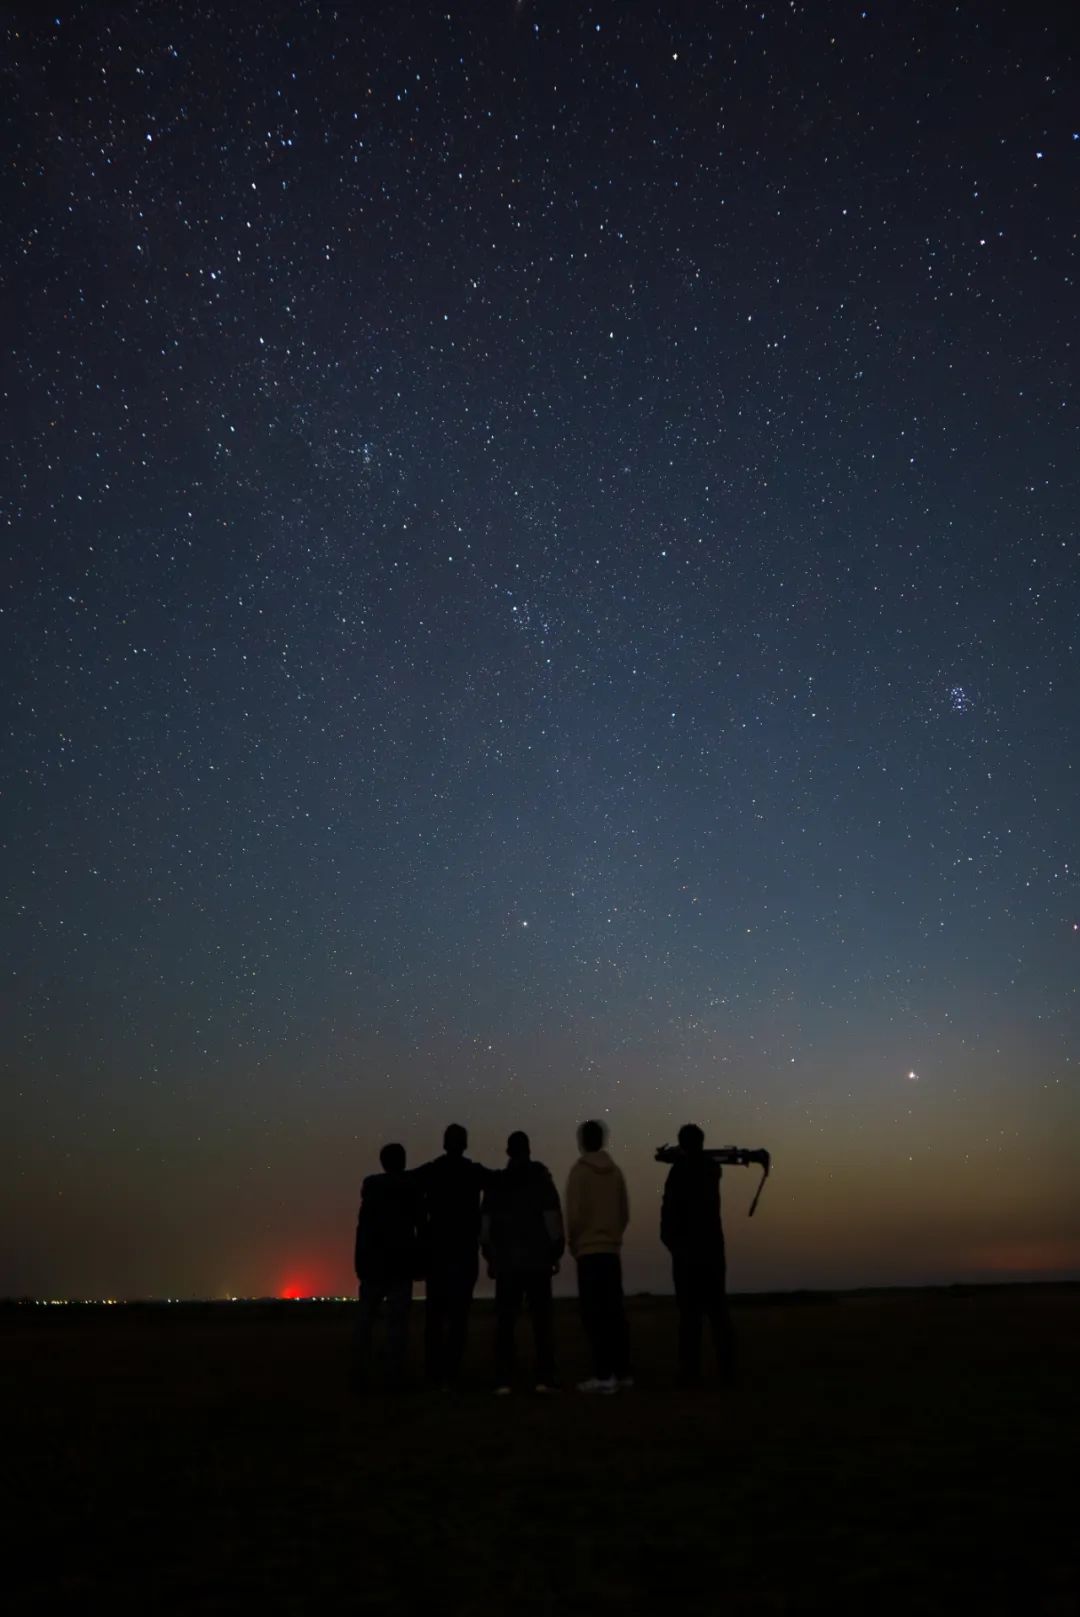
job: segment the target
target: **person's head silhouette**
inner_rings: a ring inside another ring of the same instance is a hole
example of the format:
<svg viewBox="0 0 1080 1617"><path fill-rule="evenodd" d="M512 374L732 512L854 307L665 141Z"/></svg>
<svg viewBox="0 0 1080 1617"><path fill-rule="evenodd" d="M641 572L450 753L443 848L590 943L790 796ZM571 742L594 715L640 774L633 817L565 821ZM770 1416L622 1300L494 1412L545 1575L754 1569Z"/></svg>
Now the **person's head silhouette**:
<svg viewBox="0 0 1080 1617"><path fill-rule="evenodd" d="M463 1156L468 1144L467 1130L460 1124L452 1123L444 1130L443 1143L444 1151L447 1155L457 1157Z"/></svg>
<svg viewBox="0 0 1080 1617"><path fill-rule="evenodd" d="M695 1124L689 1123L681 1127L678 1134L678 1145L688 1155L698 1154L703 1150L705 1137L702 1129Z"/></svg>
<svg viewBox="0 0 1080 1617"><path fill-rule="evenodd" d="M583 1153L593 1153L601 1150L604 1146L606 1132L604 1124L597 1120L587 1120L580 1125L577 1132L579 1150Z"/></svg>
<svg viewBox="0 0 1080 1617"><path fill-rule="evenodd" d="M406 1166L406 1152L404 1147L397 1143L390 1143L383 1146L380 1152L380 1162L385 1174L399 1174L404 1173Z"/></svg>
<svg viewBox="0 0 1080 1617"><path fill-rule="evenodd" d="M514 1131L508 1138L506 1147L507 1155L512 1162L523 1162L529 1160L531 1148L528 1135L522 1131Z"/></svg>

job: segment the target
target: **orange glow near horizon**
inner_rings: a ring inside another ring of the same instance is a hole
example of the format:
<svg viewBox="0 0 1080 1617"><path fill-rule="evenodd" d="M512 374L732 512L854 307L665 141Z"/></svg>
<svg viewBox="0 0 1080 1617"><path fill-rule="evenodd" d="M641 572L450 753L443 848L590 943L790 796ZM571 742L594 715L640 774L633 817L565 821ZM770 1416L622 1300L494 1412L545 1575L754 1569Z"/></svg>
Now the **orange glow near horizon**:
<svg viewBox="0 0 1080 1617"><path fill-rule="evenodd" d="M1051 1274L1075 1271L1080 1265L1080 1246L1073 1239L1041 1239L1004 1241L977 1249L973 1255L976 1265L989 1274L1009 1275L1046 1273Z"/></svg>

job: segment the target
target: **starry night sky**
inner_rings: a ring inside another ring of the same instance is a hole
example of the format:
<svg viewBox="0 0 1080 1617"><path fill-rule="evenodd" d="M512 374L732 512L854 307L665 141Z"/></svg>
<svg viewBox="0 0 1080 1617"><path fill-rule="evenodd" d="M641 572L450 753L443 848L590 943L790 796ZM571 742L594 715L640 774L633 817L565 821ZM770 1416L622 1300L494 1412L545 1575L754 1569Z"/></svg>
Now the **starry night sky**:
<svg viewBox="0 0 1080 1617"><path fill-rule="evenodd" d="M630 1287L666 1285L652 1148L693 1118L714 1142L771 1147L775 1172L752 1224L743 1217L757 1174L724 1177L734 1289L1080 1274L1080 1208L1074 1187L1080 1018L1077 279L1080 147L1075 41L1046 4L593 4L126 4L4 8L3 750L2 1291L52 1295L241 1294L348 1288L357 1187L387 1137L421 1161L459 1119L479 1159L498 1164L508 1130L524 1126L562 1184L582 1116L605 1116L631 1188Z"/></svg>

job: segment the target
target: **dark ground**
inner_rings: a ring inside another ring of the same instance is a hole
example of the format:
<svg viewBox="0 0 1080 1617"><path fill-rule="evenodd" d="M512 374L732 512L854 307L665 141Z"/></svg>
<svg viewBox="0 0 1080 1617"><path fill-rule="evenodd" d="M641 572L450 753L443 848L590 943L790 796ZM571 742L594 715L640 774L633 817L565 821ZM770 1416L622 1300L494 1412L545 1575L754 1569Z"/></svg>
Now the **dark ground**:
<svg viewBox="0 0 1080 1617"><path fill-rule="evenodd" d="M737 1390L693 1395L672 1390L674 1307L666 1298L636 1302L631 1315L639 1389L612 1399L491 1397L487 1380L492 1319L481 1304L473 1326L472 1387L455 1397L423 1392L355 1402L344 1385L351 1312L342 1304L89 1309L24 1306L0 1309L6 1462L17 1495L5 1586L19 1585L18 1611L293 1612L571 1613L980 1612L1080 1613L1076 1482L1080 1287L1019 1287L746 1302L735 1308L745 1372ZM566 1380L585 1371L574 1309L560 1304L559 1329Z"/></svg>

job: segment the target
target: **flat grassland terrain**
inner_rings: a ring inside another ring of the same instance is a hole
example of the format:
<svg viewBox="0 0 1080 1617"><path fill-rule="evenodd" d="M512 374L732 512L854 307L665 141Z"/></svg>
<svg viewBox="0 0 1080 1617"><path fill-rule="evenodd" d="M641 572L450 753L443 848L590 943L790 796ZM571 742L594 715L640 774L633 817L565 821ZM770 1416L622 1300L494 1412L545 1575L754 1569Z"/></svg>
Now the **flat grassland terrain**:
<svg viewBox="0 0 1080 1617"><path fill-rule="evenodd" d="M0 1309L5 1467L16 1497L5 1522L16 1534L3 1579L18 1612L280 1612L583 1613L998 1612L1064 1614L1080 1612L1076 1485L1080 1287L988 1288L735 1301L743 1370L738 1388L691 1394L673 1389L675 1311L670 1299L643 1299L630 1306L638 1389L613 1398L490 1396L492 1311L478 1303L472 1325L468 1387L458 1394L349 1395L346 1376L351 1320L349 1304L199 1305L89 1309L13 1305ZM557 1305L560 1368L567 1385L587 1369L574 1305ZM424 1314L413 1309L414 1354Z"/></svg>

